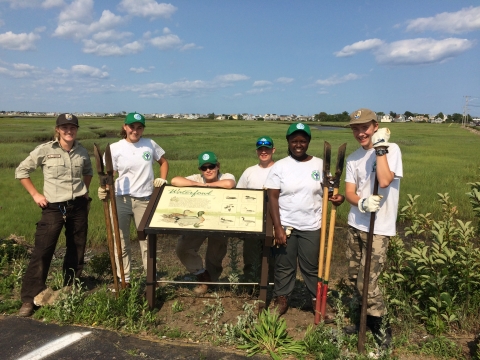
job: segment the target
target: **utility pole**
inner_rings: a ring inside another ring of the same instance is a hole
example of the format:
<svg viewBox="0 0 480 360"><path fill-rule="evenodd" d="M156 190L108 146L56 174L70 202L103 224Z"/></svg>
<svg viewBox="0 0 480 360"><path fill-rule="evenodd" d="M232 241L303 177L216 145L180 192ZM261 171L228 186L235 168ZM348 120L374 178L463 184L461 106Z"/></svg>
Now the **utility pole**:
<svg viewBox="0 0 480 360"><path fill-rule="evenodd" d="M463 111L462 123L462 127L464 127L467 125L468 119L469 108L468 107L468 103L471 97L472 96L464 96L465 98L465 103Z"/></svg>

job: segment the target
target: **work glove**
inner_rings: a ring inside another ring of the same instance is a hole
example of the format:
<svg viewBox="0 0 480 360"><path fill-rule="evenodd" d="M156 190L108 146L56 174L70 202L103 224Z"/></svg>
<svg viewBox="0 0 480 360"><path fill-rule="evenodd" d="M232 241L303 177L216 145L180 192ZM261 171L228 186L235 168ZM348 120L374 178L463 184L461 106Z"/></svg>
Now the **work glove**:
<svg viewBox="0 0 480 360"><path fill-rule="evenodd" d="M98 196L100 200L105 200L107 198L107 194L108 194L107 190L101 187L99 187L98 190Z"/></svg>
<svg viewBox="0 0 480 360"><path fill-rule="evenodd" d="M371 196L365 198L361 198L358 202L358 208L362 213L369 212L375 212L379 210L380 206L380 202L383 197L382 195L369 195Z"/></svg>
<svg viewBox="0 0 480 360"><path fill-rule="evenodd" d="M390 130L387 128L380 128L373 134L372 139L373 146L374 148L383 147L387 148L389 145L388 141L390 137Z"/></svg>
<svg viewBox="0 0 480 360"><path fill-rule="evenodd" d="M153 183L154 185L154 187L160 187L165 184L168 184L168 181L162 178L156 178Z"/></svg>

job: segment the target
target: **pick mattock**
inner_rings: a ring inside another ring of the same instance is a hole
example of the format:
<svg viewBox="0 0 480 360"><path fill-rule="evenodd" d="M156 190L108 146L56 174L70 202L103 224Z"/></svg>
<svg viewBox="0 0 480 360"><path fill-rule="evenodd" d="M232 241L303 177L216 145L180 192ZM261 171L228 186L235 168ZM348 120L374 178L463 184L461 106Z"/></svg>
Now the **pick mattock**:
<svg viewBox="0 0 480 360"><path fill-rule="evenodd" d="M336 215L336 206L333 205L330 215L330 222L328 236L327 253L325 263L325 274L323 277L324 265L325 240L327 232L328 200L330 187L333 187L333 195L337 195L344 164L347 143L342 144L338 150L335 176L331 176L330 171L331 151L331 147L329 143L325 141L324 146L323 179L323 189L322 220L319 255L318 278L316 299L315 317L314 321L317 325L326 314L326 309L328 290L328 285L334 236Z"/></svg>
<svg viewBox="0 0 480 360"><path fill-rule="evenodd" d="M111 158L110 148L108 143L105 154L105 161L107 169L107 174L105 174L102 155L98 145L94 144L94 153L96 161L97 170L100 180L100 186L108 191L110 199L110 207L108 203L109 198L103 199L103 205L107 234L107 242L108 246L114 282L114 286L117 297L119 290L114 251L114 238L115 238L120 269L122 288L125 288L125 277L123 267L123 259L121 253L121 245L116 207L113 173L113 164ZM115 236L114 237L112 231L112 226ZM108 209L111 208L112 212Z"/></svg>
<svg viewBox="0 0 480 360"><path fill-rule="evenodd" d="M372 250L373 243L374 229L376 213L372 211L370 219L370 225L368 235L367 237L366 252L363 287L362 292L362 302L360 320L358 339L357 350L362 355L365 351L365 346L364 346L366 335L367 305L368 306L367 300L368 298L368 288L370 277L370 273ZM379 184L377 174L375 174L375 179L374 184L373 195L378 195L378 190Z"/></svg>

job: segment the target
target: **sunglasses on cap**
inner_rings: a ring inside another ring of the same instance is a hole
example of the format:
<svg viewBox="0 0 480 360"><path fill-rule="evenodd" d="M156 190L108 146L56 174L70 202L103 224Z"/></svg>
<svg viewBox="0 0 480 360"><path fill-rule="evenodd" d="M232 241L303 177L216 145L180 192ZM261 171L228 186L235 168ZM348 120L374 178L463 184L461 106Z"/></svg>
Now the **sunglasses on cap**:
<svg viewBox="0 0 480 360"><path fill-rule="evenodd" d="M216 168L218 166L215 164L210 164L208 165L204 165L200 167L200 170L205 171L208 169L208 170L212 170Z"/></svg>
<svg viewBox="0 0 480 360"><path fill-rule="evenodd" d="M259 140L256 144L257 147L266 146L271 146L273 145L272 142L266 140L260 141Z"/></svg>

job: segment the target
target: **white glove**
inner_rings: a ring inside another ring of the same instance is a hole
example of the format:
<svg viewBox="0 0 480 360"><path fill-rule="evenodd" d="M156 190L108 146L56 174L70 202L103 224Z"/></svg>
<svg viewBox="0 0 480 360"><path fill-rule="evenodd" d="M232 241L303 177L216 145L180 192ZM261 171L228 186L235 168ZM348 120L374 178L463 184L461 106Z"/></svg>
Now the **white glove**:
<svg viewBox="0 0 480 360"><path fill-rule="evenodd" d="M168 181L162 178L156 178L153 183L154 185L154 187L160 187L165 184L168 184Z"/></svg>
<svg viewBox="0 0 480 360"><path fill-rule="evenodd" d="M361 198L358 202L358 208L362 213L369 212L375 212L379 210L380 206L380 202L383 197L382 195L369 195L371 196L365 198Z"/></svg>
<svg viewBox="0 0 480 360"><path fill-rule="evenodd" d="M390 137L390 130L387 128L380 128L373 134L372 139L373 146L374 148L381 147L388 147L389 145L388 141Z"/></svg>
<svg viewBox="0 0 480 360"><path fill-rule="evenodd" d="M107 190L101 187L99 187L98 190L98 196L100 200L105 200L107 198L107 194L108 194Z"/></svg>

